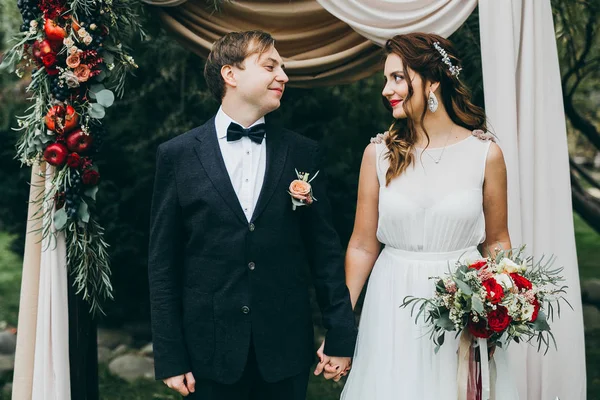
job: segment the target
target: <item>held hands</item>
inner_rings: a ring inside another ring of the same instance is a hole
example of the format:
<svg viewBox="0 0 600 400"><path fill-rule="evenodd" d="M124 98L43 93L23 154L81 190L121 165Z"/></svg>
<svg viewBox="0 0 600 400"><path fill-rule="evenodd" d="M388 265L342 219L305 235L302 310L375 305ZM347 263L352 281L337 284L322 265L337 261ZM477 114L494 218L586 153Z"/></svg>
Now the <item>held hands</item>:
<svg viewBox="0 0 600 400"><path fill-rule="evenodd" d="M183 396L187 396L191 393L195 392L195 380L192 372L189 372L184 375L175 376L162 380L169 388L177 391Z"/></svg>
<svg viewBox="0 0 600 400"><path fill-rule="evenodd" d="M351 357L331 357L324 354L324 340L317 353L320 361L315 369L314 374L318 376L322 373L325 379L332 379L337 382L344 376L347 374L351 367Z"/></svg>

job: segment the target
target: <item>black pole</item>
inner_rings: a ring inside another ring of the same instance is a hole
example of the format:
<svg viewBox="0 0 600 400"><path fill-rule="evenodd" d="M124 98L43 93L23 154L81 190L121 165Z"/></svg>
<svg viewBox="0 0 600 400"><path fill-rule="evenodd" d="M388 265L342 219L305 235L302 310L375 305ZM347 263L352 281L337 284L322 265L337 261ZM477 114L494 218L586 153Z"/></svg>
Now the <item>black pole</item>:
<svg viewBox="0 0 600 400"><path fill-rule="evenodd" d="M73 278L70 274L68 280L69 289L68 294L69 316L69 352L70 370L71 400L99 400L98 371L97 344L97 323L90 313L88 303L83 300L80 295L76 295L73 285Z"/></svg>

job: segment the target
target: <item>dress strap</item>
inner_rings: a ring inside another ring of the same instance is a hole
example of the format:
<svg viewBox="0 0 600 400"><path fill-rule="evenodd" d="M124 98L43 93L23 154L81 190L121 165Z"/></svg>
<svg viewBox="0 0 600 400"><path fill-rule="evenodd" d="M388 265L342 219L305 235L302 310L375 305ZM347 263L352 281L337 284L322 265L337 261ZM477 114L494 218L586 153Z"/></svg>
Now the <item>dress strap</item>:
<svg viewBox="0 0 600 400"><path fill-rule="evenodd" d="M478 129L472 131L471 134L476 137L483 141L489 141L496 142L496 137L490 132L486 132L482 130Z"/></svg>
<svg viewBox="0 0 600 400"><path fill-rule="evenodd" d="M387 148L385 140L389 133L387 131L383 133L378 133L374 138L373 136L370 140L371 143L375 144L376 166L376 170L380 186L385 186L386 181L385 178L389 164L385 156Z"/></svg>

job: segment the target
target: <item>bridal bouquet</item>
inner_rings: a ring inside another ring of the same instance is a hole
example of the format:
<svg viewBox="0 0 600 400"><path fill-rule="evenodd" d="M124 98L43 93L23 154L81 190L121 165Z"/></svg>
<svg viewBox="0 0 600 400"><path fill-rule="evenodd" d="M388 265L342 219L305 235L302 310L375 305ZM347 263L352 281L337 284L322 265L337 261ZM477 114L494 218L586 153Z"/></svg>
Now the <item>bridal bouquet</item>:
<svg viewBox="0 0 600 400"><path fill-rule="evenodd" d="M497 256L470 261L460 261L443 277L435 277L435 292L433 298L419 298L407 295L401 307L411 307L411 316L416 314L415 323L422 317L437 351L443 345L446 332L456 331L456 337L461 335L458 352L459 359L457 381L458 399L488 399L490 395L490 371L487 349L492 346L507 347L513 340L517 342L537 340L538 351L544 347L546 353L552 343L556 348L556 343L548 322L553 320L555 309L559 317L561 300L570 305L564 296L567 286L561 285L564 280L560 274L564 268L552 268L553 258L534 262L532 257L523 257L524 246L517 251L498 251Z"/></svg>
<svg viewBox="0 0 600 400"><path fill-rule="evenodd" d="M471 261L458 261L454 270L442 277L435 277L435 293L433 298L420 298L409 296L405 298L402 307L411 307L411 314L416 314L416 322L422 315L430 331L430 336L436 345L436 353L443 343L446 332L455 331L457 336L466 329L473 337L486 339L491 346L506 347L513 339L515 342L537 340L538 350L543 347L547 353L551 343L556 344L548 322L553 320L555 309L559 317L561 301L569 302L564 298L566 286L560 284L564 279L560 274L564 268L552 268L553 259L534 261L532 257L523 258L523 247L517 251L499 251L495 258L487 258Z"/></svg>

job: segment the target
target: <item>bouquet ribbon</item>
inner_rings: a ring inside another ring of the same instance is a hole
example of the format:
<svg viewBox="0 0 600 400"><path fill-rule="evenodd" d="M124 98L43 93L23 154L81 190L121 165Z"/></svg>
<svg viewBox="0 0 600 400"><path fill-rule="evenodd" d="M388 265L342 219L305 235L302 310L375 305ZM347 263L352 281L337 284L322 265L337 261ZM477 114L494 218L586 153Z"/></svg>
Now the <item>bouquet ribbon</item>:
<svg viewBox="0 0 600 400"><path fill-rule="evenodd" d="M490 368L487 347L487 340L478 338L476 342L480 352L480 368L478 368L475 358L476 347L472 346L473 342L472 336L464 329L460 338L458 353L457 388L457 400L489 400L491 392L490 387ZM479 372L482 376L479 382Z"/></svg>

